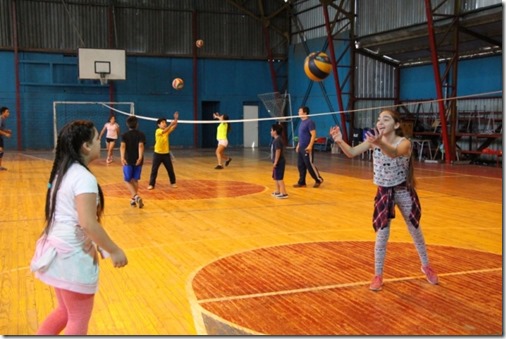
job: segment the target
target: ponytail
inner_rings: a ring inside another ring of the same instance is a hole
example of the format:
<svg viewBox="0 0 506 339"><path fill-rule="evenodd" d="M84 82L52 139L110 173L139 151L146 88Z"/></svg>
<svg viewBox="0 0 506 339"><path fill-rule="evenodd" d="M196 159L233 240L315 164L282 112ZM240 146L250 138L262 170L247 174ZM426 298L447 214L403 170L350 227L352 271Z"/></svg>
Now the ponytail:
<svg viewBox="0 0 506 339"><path fill-rule="evenodd" d="M63 178L73 163L77 162L89 171L89 169L84 163L80 150L83 143L92 141L95 136L96 131L92 122L83 120L78 120L67 124L61 130L57 138L55 157L48 182L48 187L46 195L45 212L45 224L44 233L48 235L55 213L55 204L59 189ZM97 217L99 221L104 211L104 197L101 187L97 184L98 188L99 204L97 210Z"/></svg>

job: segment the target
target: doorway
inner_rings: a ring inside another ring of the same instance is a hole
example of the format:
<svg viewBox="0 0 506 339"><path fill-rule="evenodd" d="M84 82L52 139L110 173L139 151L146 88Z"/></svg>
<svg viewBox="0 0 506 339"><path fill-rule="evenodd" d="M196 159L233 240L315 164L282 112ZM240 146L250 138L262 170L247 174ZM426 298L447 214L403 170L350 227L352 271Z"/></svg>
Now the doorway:
<svg viewBox="0 0 506 339"><path fill-rule="evenodd" d="M243 115L245 120L251 119L255 119L255 121L244 121L243 143L244 147L258 147L258 120L257 122L259 112L258 105L243 105Z"/></svg>

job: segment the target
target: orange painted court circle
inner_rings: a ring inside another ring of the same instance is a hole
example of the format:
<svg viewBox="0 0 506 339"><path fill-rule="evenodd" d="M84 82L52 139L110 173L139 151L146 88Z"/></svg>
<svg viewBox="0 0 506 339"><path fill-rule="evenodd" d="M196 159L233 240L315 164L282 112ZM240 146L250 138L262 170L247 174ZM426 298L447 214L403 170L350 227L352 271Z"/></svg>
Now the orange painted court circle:
<svg viewBox="0 0 506 339"><path fill-rule="evenodd" d="M276 335L500 335L502 331L502 255L468 249L432 245L428 247L429 258L440 279L439 285L430 285L420 270L420 262L413 243L389 243L384 272L384 286L382 291L374 292L368 289L373 273L374 242L349 241L345 242L318 242L293 244L256 249L227 256L210 263L194 273L189 282L188 289L198 334L221 335L261 334ZM489 313L483 311L484 305L488 305Z"/></svg>
<svg viewBox="0 0 506 339"><path fill-rule="evenodd" d="M208 199L218 198L237 197L263 192L266 188L265 186L239 181L223 180L177 180L178 188L172 188L167 179L159 180L153 190L147 190L148 183L139 186L139 195L146 200L166 200L164 199L177 200ZM118 183L108 184L101 186L104 192L107 197L129 197L129 192L124 182Z"/></svg>

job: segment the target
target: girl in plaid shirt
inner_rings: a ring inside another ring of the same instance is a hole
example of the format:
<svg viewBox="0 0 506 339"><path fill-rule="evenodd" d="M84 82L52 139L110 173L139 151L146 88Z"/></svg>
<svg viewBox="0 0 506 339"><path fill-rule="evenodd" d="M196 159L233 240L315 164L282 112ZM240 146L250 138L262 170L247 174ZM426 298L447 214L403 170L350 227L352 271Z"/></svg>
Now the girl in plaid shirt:
<svg viewBox="0 0 506 339"><path fill-rule="evenodd" d="M390 110L384 110L380 113L375 129L366 133L366 139L359 145L352 147L343 141L341 132L338 126L332 127L330 133L334 140L348 157L355 157L373 148L374 182L378 187L375 199L373 218L373 226L376 233L375 250L375 275L369 288L374 291L382 290L383 280L383 268L387 244L390 233L390 225L391 219L395 218L395 205L397 205L408 227L421 261L421 269L430 284L439 284L437 275L430 265L427 253L425 241L419 224L421 216L421 206L415 188L411 150L412 152L411 141L403 136L398 112Z"/></svg>

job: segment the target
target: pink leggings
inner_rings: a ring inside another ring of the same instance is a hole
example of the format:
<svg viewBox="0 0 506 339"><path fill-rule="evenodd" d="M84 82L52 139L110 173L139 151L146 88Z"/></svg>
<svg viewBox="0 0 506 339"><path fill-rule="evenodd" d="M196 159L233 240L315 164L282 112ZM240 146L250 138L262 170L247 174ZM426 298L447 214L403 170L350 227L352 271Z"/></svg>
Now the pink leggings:
<svg viewBox="0 0 506 339"><path fill-rule="evenodd" d="M65 335L86 335L88 330L88 325L92 312L94 300L94 294L83 294L57 288L55 288L55 291L58 302L58 306L43 322L37 332L37 335L58 335L65 327Z"/></svg>

